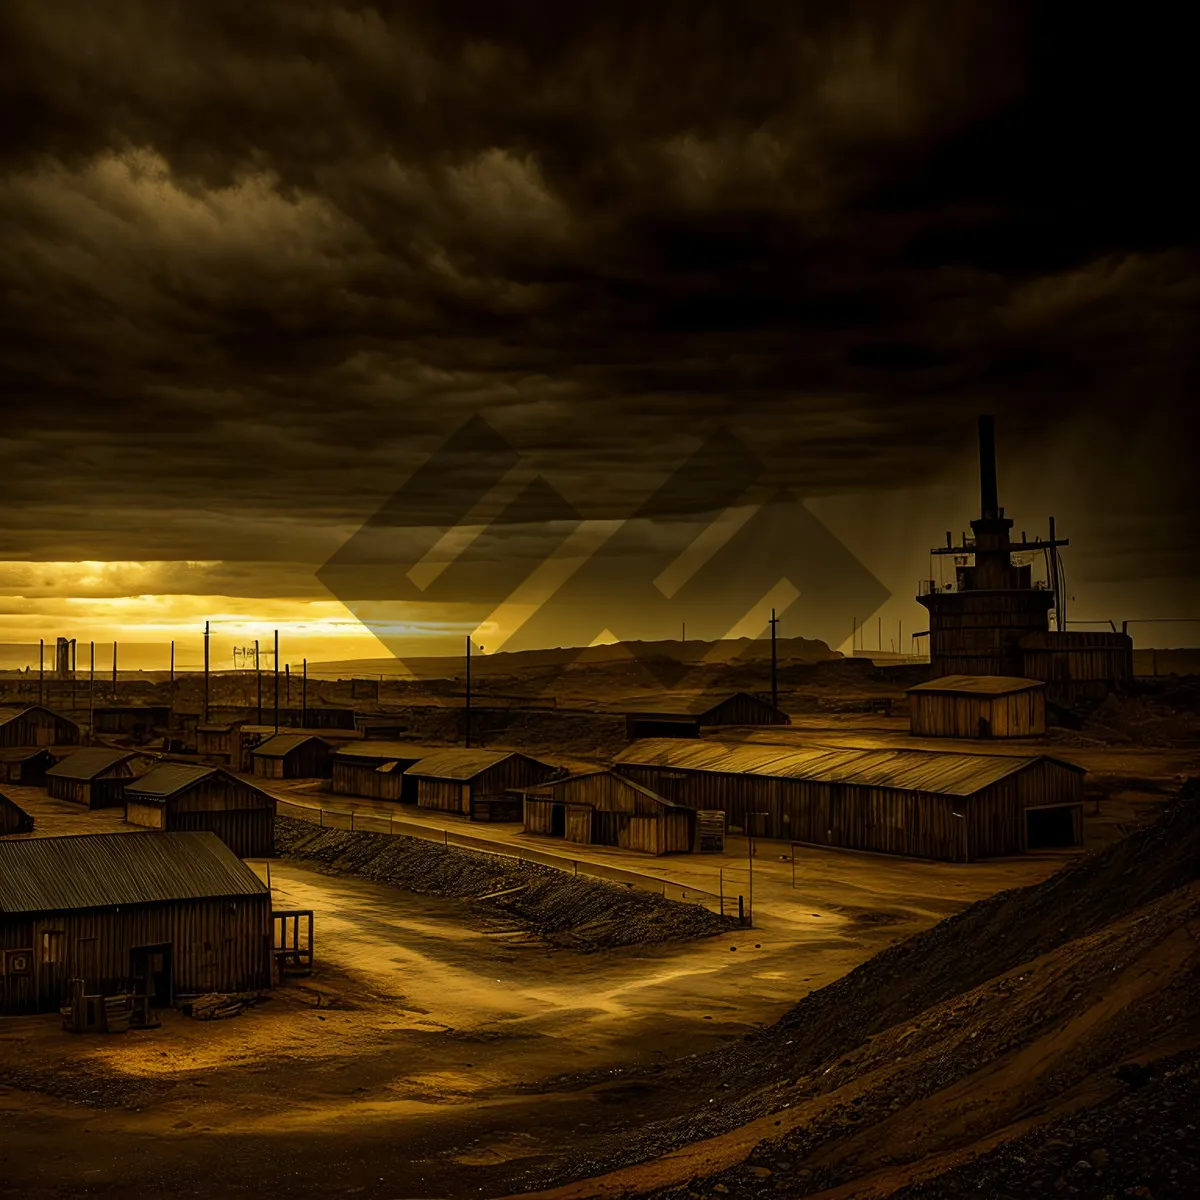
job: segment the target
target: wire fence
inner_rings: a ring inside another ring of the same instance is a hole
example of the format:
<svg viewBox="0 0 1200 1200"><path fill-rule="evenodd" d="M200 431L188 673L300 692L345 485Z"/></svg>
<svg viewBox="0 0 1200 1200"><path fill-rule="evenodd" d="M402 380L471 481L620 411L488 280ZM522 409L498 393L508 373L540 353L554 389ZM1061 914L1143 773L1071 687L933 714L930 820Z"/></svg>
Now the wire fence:
<svg viewBox="0 0 1200 1200"><path fill-rule="evenodd" d="M488 855L499 860L514 860L542 865L573 876L582 876L633 887L678 902L696 904L723 915L737 913L739 896L726 896L723 889L717 893L606 864L559 855L529 847L503 844L378 813L349 810L333 810L278 799L278 814L317 824L322 828L412 837L442 845Z"/></svg>

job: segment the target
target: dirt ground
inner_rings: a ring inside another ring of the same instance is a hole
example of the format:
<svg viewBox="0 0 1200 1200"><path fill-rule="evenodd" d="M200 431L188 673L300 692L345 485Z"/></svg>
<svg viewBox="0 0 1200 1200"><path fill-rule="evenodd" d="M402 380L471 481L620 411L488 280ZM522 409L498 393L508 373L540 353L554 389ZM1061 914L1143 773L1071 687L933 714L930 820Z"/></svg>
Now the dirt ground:
<svg viewBox="0 0 1200 1200"><path fill-rule="evenodd" d="M534 1175L579 1178L592 1149L710 1103L694 1083L673 1084L654 1068L738 1043L777 1020L807 994L839 979L882 949L997 891L1041 881L1073 858L1068 852L961 866L803 848L762 840L753 861L753 928L687 945L627 948L582 955L490 922L466 901L420 897L367 880L330 876L290 861L271 863L275 905L315 909L317 966L312 977L290 981L239 1018L201 1023L168 1011L159 1029L86 1040L61 1031L55 1016L0 1021L0 1195L29 1197L349 1195L406 1199L509 1195ZM1153 817L1178 777L1197 771L1197 751L1136 746L1055 748L1041 743L996 745L996 752L1049 751L1089 767L1086 842L1101 846ZM572 847L570 852L695 888L750 896L748 844L731 837L725 855L660 859L604 848ZM902 718L812 714L786 730L728 732L738 738L913 745ZM132 829L117 811L87 813L28 788L4 788L36 817L39 835ZM404 813L406 818L494 840L499 848L548 847L512 828ZM281 797L368 814L372 806L284 784Z"/></svg>

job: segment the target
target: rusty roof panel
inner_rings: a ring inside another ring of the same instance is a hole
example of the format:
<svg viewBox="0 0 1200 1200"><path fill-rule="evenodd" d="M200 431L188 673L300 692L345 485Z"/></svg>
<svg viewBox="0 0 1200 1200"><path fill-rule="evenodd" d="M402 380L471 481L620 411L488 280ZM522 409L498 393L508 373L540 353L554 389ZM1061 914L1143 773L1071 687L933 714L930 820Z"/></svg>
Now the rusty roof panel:
<svg viewBox="0 0 1200 1200"><path fill-rule="evenodd" d="M1046 687L1043 681L1018 677L950 675L931 680L907 689L907 693L964 695L969 696L1002 696Z"/></svg>
<svg viewBox="0 0 1200 1200"><path fill-rule="evenodd" d="M0 842L0 914L46 913L195 899L262 896L268 891L252 870L232 853L214 832L158 832L90 834L67 837L45 837Z"/></svg>
<svg viewBox="0 0 1200 1200"><path fill-rule="evenodd" d="M1010 756L909 749L826 747L818 746L793 747L760 743L733 745L711 742L685 742L675 739L649 739L635 743L615 757L615 765L665 766L672 769L787 778L959 796L971 795L1010 775L1039 761L1051 761L1080 772L1080 767L1043 755Z"/></svg>

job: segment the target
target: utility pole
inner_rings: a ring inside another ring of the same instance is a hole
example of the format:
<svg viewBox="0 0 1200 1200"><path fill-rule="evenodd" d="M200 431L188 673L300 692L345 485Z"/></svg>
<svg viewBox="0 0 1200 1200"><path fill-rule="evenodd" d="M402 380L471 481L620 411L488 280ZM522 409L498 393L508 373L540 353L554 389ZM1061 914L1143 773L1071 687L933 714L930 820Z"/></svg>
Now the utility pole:
<svg viewBox="0 0 1200 1200"><path fill-rule="evenodd" d="M1061 632L1065 627L1060 589L1060 582L1058 566L1058 548L1056 542L1056 521L1052 515L1049 519L1049 539L1050 543L1048 564L1050 568L1050 583L1052 591L1056 630Z"/></svg>
<svg viewBox="0 0 1200 1200"><path fill-rule="evenodd" d="M877 650L882 651L882 619L881 615L878 619L877 638Z"/></svg>
<svg viewBox="0 0 1200 1200"><path fill-rule="evenodd" d="M771 700L773 709L778 710L777 661L776 628L779 620L776 616L776 610L772 607L770 620L771 638Z"/></svg>
<svg viewBox="0 0 1200 1200"><path fill-rule="evenodd" d="M206 620L204 635L204 665L203 688L203 720L206 725L209 721L210 655L210 622Z"/></svg>
<svg viewBox="0 0 1200 1200"><path fill-rule="evenodd" d="M466 638L466 657L465 661L466 667L465 702L465 746L469 749L471 740L471 639L469 633Z"/></svg>
<svg viewBox="0 0 1200 1200"><path fill-rule="evenodd" d="M277 628L274 632L274 722L275 732L278 733L279 727L279 633Z"/></svg>
<svg viewBox="0 0 1200 1200"><path fill-rule="evenodd" d="M39 639L39 671L38 694L38 701L39 705L44 705L44 639Z"/></svg>
<svg viewBox="0 0 1200 1200"><path fill-rule="evenodd" d="M113 648L112 679L112 698L114 705L117 701L118 683L118 678L117 674L118 668L118 644L114 639Z"/></svg>
<svg viewBox="0 0 1200 1200"><path fill-rule="evenodd" d="M301 724L303 728L307 728L307 659L304 657L302 665L302 720Z"/></svg>
<svg viewBox="0 0 1200 1200"><path fill-rule="evenodd" d="M259 645L259 641L256 637L254 645L257 697L257 724L262 725L262 683L260 666Z"/></svg>
<svg viewBox="0 0 1200 1200"><path fill-rule="evenodd" d="M748 907L749 925L753 928L753 881L754 847L753 818L770 815L764 812L747 812L746 830L748 842Z"/></svg>
<svg viewBox="0 0 1200 1200"><path fill-rule="evenodd" d="M94 713L95 654L95 643L93 639L90 643L89 692L89 708L88 731L89 745L93 739Z"/></svg>
<svg viewBox="0 0 1200 1200"><path fill-rule="evenodd" d="M285 708L290 708L290 664L284 663L285 683Z"/></svg>

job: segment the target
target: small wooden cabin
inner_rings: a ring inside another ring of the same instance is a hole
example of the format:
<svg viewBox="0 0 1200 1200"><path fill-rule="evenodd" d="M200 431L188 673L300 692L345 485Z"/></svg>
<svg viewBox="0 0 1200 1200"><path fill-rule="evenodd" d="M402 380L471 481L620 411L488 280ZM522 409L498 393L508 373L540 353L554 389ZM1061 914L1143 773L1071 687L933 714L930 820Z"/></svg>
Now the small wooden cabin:
<svg viewBox="0 0 1200 1200"><path fill-rule="evenodd" d="M28 786L36 786L41 787L46 785L46 772L58 761L54 753L44 747L10 747L0 749L0 781Z"/></svg>
<svg viewBox="0 0 1200 1200"><path fill-rule="evenodd" d="M0 840L0 1015L54 1012L69 998L72 979L83 979L87 992L109 996L126 990L149 995L152 1003L170 1004L176 994L251 991L270 987L273 943L270 893L264 883L211 832L126 833Z"/></svg>
<svg viewBox="0 0 1200 1200"><path fill-rule="evenodd" d="M431 754L440 753L437 748L410 743L365 740L341 747L333 753L331 764L331 789L337 794L417 804L418 779L405 775L406 770Z"/></svg>
<svg viewBox="0 0 1200 1200"><path fill-rule="evenodd" d="M696 811L671 802L646 787L605 768L578 773L526 793L524 805L525 832L562 837L576 844L613 846L657 855L690 852L694 843Z"/></svg>
<svg viewBox="0 0 1200 1200"><path fill-rule="evenodd" d="M653 737L699 737L702 728L729 725L789 725L790 717L765 699L745 692L738 692L721 699L701 696L663 697L635 711L625 711L627 740Z"/></svg>
<svg viewBox="0 0 1200 1200"><path fill-rule="evenodd" d="M321 738L311 734L287 734L281 733L264 741L251 752L253 775L269 778L325 778L331 774L331 747Z"/></svg>
<svg viewBox="0 0 1200 1200"><path fill-rule="evenodd" d="M0 707L0 747L39 747L79 745L81 741L80 726L74 721L41 705L30 705L22 707L10 706Z"/></svg>
<svg viewBox="0 0 1200 1200"><path fill-rule="evenodd" d="M519 752L462 748L449 748L431 752L405 770L405 779L415 779L417 802L419 807L466 815L477 820L520 819L520 807L508 793L546 783L559 774L559 769Z"/></svg>
<svg viewBox="0 0 1200 1200"><path fill-rule="evenodd" d="M125 787L135 774L134 765L138 757L134 752L104 748L86 748L75 751L46 771L46 785L50 797L75 803L91 809L123 806Z"/></svg>
<svg viewBox="0 0 1200 1200"><path fill-rule="evenodd" d="M263 858L274 856L275 797L221 768L193 764L163 763L128 785L125 790L126 820L133 824L164 831L208 831L216 834L240 858Z"/></svg>
<svg viewBox="0 0 1200 1200"><path fill-rule="evenodd" d="M1039 680L999 676L972 676L952 675L933 679L907 690L910 712L910 732L915 736L986 739L1043 736L1046 731L1045 684Z"/></svg>
<svg viewBox="0 0 1200 1200"><path fill-rule="evenodd" d="M31 832L34 827L33 818L12 799L0 792L0 836Z"/></svg>

